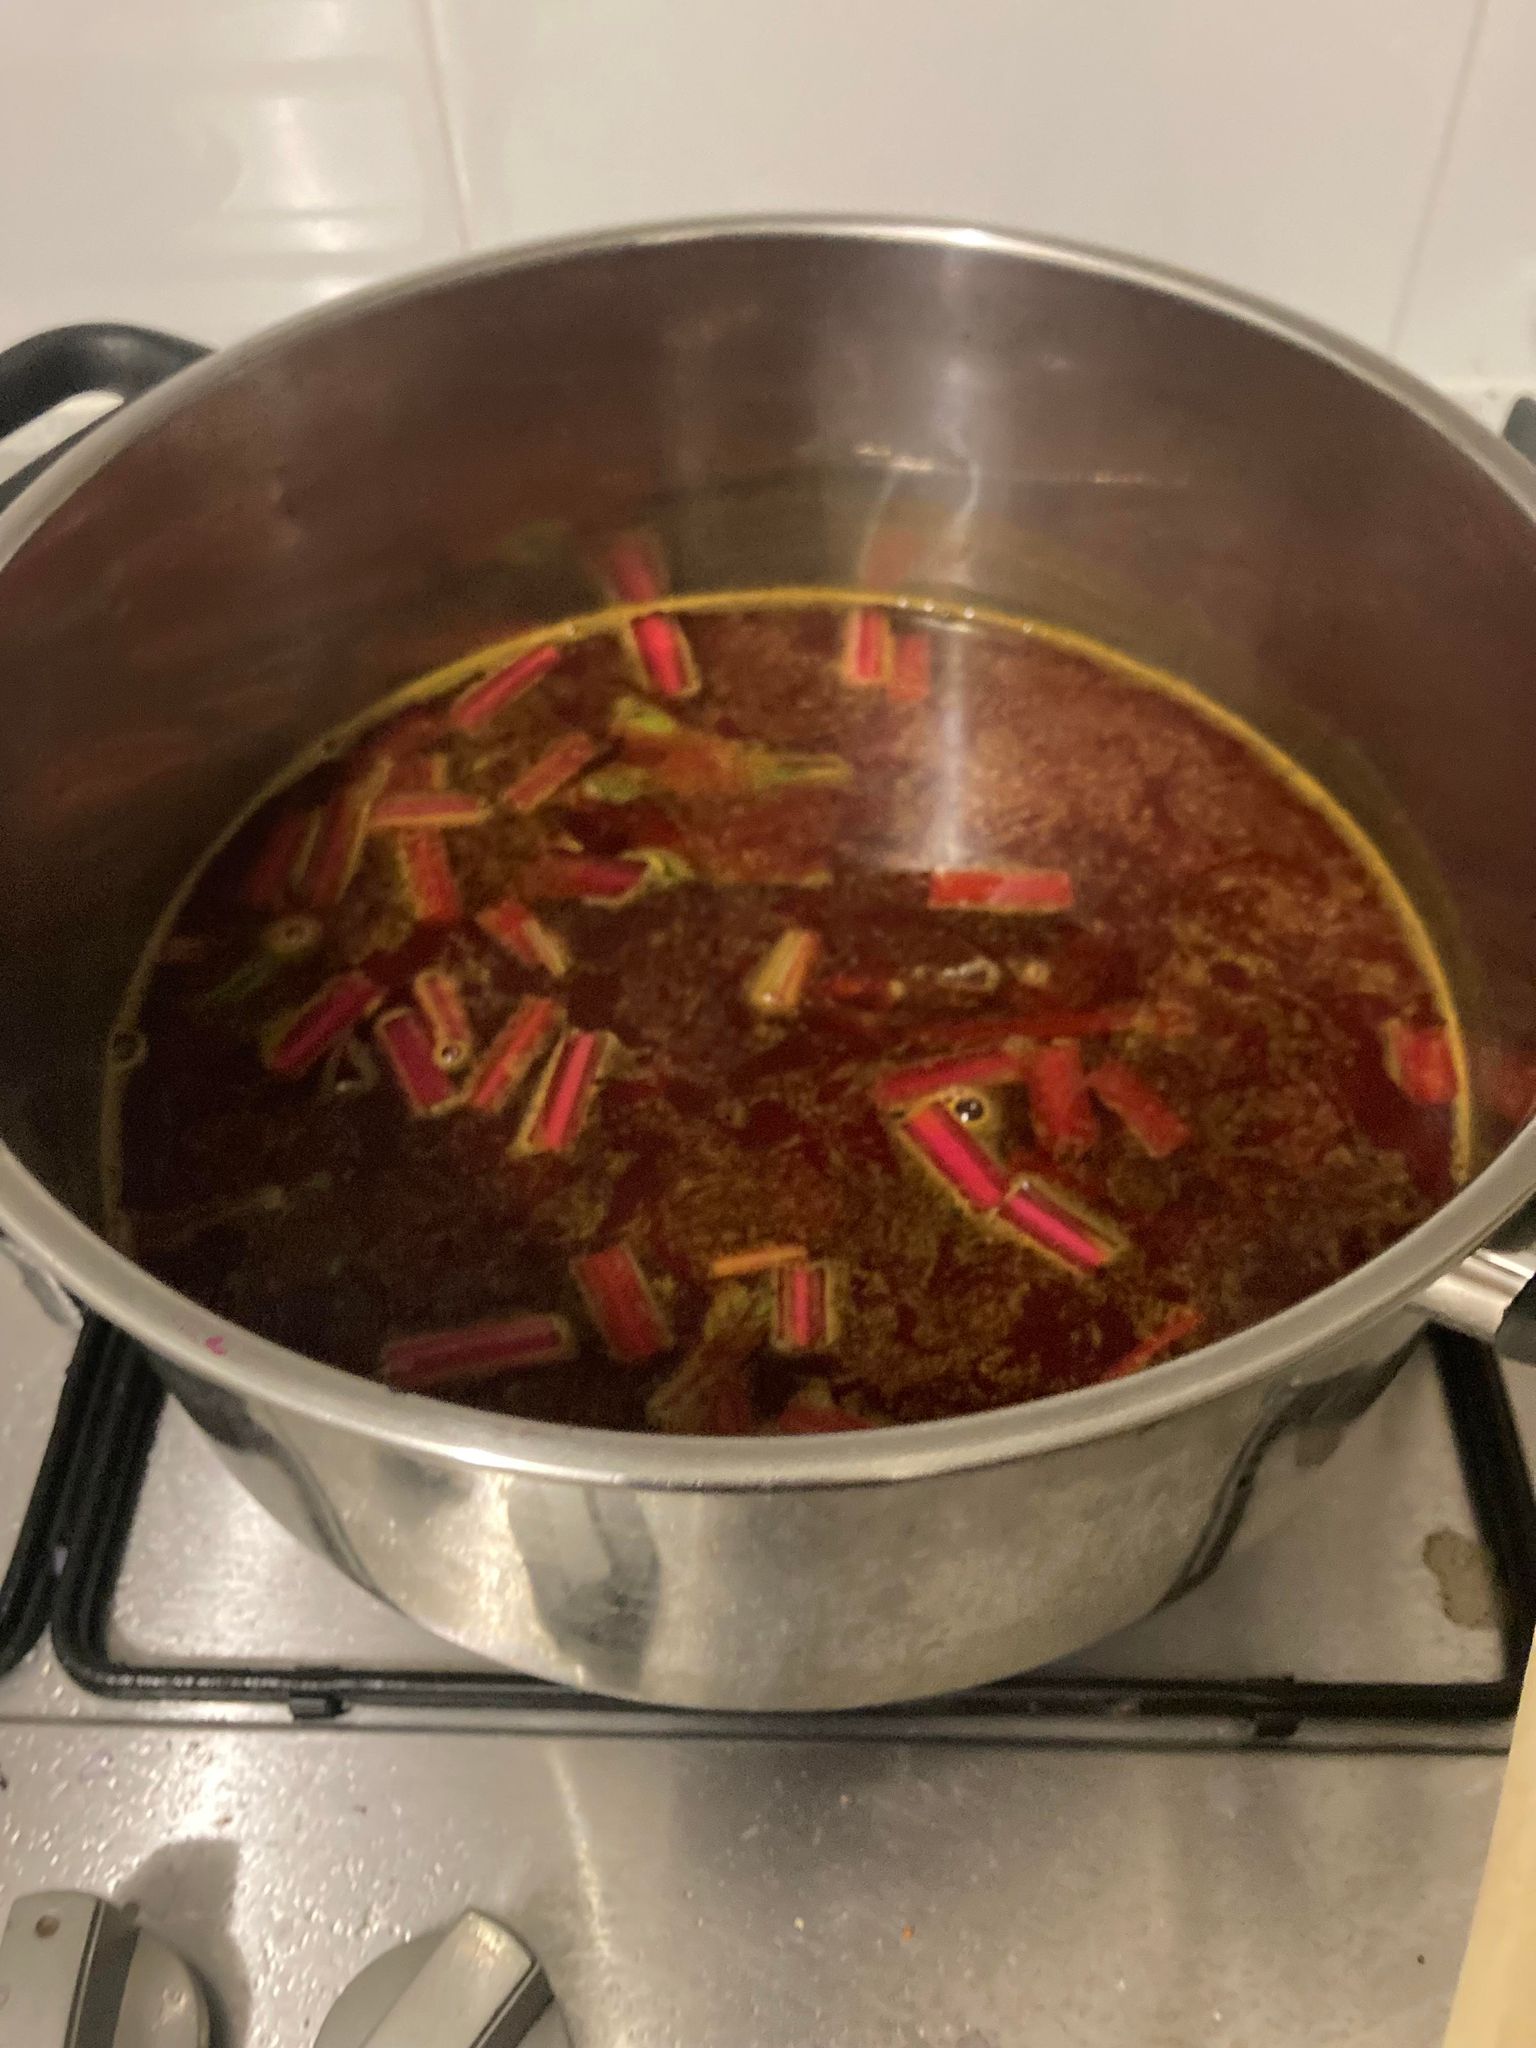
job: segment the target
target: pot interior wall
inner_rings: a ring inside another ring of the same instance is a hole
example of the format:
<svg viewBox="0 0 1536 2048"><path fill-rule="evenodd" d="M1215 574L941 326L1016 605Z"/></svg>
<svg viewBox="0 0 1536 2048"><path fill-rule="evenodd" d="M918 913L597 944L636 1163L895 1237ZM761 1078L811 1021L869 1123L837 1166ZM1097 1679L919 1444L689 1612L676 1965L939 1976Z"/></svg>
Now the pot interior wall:
<svg viewBox="0 0 1536 2048"><path fill-rule="evenodd" d="M97 1212L98 1069L110 1018L155 914L207 841L298 746L417 673L489 639L596 602L587 561L614 530L648 521L665 531L677 587L874 583L1032 612L1178 670L1274 732L1349 801L1395 858L1447 947L1488 1087L1502 1050L1536 1044L1536 860L1524 733L1536 628L1536 534L1521 508L1430 426L1325 358L1163 289L977 244L803 234L673 241L485 269L333 313L215 360L155 425L88 477L0 571L0 947L0 1131L29 1168L88 1220Z"/></svg>

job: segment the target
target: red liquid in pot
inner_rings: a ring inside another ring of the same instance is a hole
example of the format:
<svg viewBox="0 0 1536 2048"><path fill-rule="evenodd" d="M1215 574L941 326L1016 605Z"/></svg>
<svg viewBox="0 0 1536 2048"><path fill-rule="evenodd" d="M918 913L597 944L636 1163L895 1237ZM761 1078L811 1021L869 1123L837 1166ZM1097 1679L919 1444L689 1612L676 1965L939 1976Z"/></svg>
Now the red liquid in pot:
<svg viewBox="0 0 1536 2048"><path fill-rule="evenodd" d="M1458 1053L1441 977L1405 902L1353 826L1264 743L1182 687L1027 631L793 601L597 620L502 656L399 708L264 802L200 871L148 963L115 1044L135 1054L108 1149L125 1241L152 1271L230 1318L335 1365L489 1408L582 1424L714 1433L817 1431L966 1414L1144 1369L1290 1305L1386 1247L1452 1192L1463 1142Z"/></svg>

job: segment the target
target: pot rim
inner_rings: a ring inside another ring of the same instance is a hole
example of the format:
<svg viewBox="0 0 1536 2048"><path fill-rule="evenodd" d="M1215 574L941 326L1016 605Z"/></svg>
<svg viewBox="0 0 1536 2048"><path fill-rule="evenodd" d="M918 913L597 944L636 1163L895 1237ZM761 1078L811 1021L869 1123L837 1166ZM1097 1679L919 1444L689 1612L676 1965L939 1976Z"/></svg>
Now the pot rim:
<svg viewBox="0 0 1536 2048"><path fill-rule="evenodd" d="M726 1491L880 1484L1009 1463L1093 1439L1148 1427L1261 1380L1413 1302L1428 1284L1477 1247L1536 1190L1536 1125L1528 1126L1434 1215L1364 1266L1262 1323L1146 1374L986 1413L840 1436L796 1439L667 1437L523 1420L402 1393L313 1360L215 1315L147 1273L71 1213L0 1143L0 1224L24 1253L159 1356L244 1399L424 1455L572 1483L690 1491ZM50 467L0 518L0 570L89 477L175 412L295 337L345 324L357 314L483 275L689 242L775 239L899 243L984 252L1103 277L1197 305L1305 350L1395 401L1485 474L1531 520L1536 551L1536 469L1431 388L1373 351L1262 299L1169 266L1064 240L955 223L848 216L789 215L685 221L565 237L449 262L331 301L218 351L109 419Z"/></svg>

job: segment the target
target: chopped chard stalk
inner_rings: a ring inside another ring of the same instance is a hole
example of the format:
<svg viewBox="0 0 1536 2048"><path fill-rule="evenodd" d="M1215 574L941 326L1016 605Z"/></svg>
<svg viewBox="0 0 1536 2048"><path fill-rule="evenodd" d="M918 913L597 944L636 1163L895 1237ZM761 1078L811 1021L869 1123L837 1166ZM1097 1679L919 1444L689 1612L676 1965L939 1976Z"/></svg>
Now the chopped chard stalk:
<svg viewBox="0 0 1536 2048"><path fill-rule="evenodd" d="M1047 1189L1033 1177L1017 1181L998 1210L999 1218L1034 1247L1078 1272L1095 1272L1108 1263L1116 1251L1111 1239L1099 1233L1057 1189Z"/></svg>
<svg viewBox="0 0 1536 2048"><path fill-rule="evenodd" d="M931 1101L907 1116L899 1128L906 1139L952 1191L971 1206L984 1211L996 1210L1008 1195L1008 1181L1002 1166L983 1148L944 1104Z"/></svg>
<svg viewBox="0 0 1536 2048"><path fill-rule="evenodd" d="M905 983L898 978L869 975L844 974L822 978L817 982L813 992L818 1000L835 1004L845 1004L855 1008L882 1010L892 1008L902 1002L907 992Z"/></svg>
<svg viewBox="0 0 1536 2048"><path fill-rule="evenodd" d="M1441 1025L1415 1026L1395 1017L1383 1026L1384 1059L1388 1076L1407 1099L1420 1106L1442 1106L1454 1102L1459 1089L1455 1057L1449 1032Z"/></svg>
<svg viewBox="0 0 1536 2048"><path fill-rule="evenodd" d="M280 959L300 958L315 950L323 936L323 927L318 919L302 913L295 913L275 920L263 929L261 940L264 950Z"/></svg>
<svg viewBox="0 0 1536 2048"><path fill-rule="evenodd" d="M876 1079L871 1091L878 1106L887 1109L902 1107L964 1088L1016 1082L1023 1077L1025 1067L1017 1055L1003 1050L985 1050L890 1071Z"/></svg>
<svg viewBox="0 0 1536 2048"><path fill-rule="evenodd" d="M307 862L318 825L318 814L308 811L290 811L276 818L244 882L241 895L247 907L264 912L280 910L298 873Z"/></svg>
<svg viewBox="0 0 1536 2048"><path fill-rule="evenodd" d="M237 1006L268 985L277 974L279 956L266 948L257 954L241 963L196 1002L194 1007L200 1011Z"/></svg>
<svg viewBox="0 0 1536 2048"><path fill-rule="evenodd" d="M651 603L667 594L668 580L659 544L652 534L635 532L621 535L609 549L606 560L606 580L616 598L627 604Z"/></svg>
<svg viewBox="0 0 1536 2048"><path fill-rule="evenodd" d="M415 999L430 1031L433 1059L444 1073L456 1073L466 1066L473 1052L473 1033L458 978L441 966L424 969L414 976L412 986Z"/></svg>
<svg viewBox="0 0 1536 2048"><path fill-rule="evenodd" d="M476 914L476 923L492 940L525 965L541 969L556 978L564 977L571 964L570 954L563 941L516 898L509 896Z"/></svg>
<svg viewBox="0 0 1536 2048"><path fill-rule="evenodd" d="M892 674L887 693L893 701L910 703L926 701L931 691L931 662L932 644L928 633L919 631L898 636L895 643Z"/></svg>
<svg viewBox="0 0 1536 2048"><path fill-rule="evenodd" d="M427 789L398 791L382 795L373 807L368 826L369 831L440 830L481 824L490 816L490 807L485 801L463 792Z"/></svg>
<svg viewBox="0 0 1536 2048"><path fill-rule="evenodd" d="M600 752L599 746L584 733L570 733L553 743L533 766L503 790L501 800L508 808L525 815L534 811L582 771Z"/></svg>
<svg viewBox="0 0 1536 2048"><path fill-rule="evenodd" d="M804 1245L791 1243L761 1245L715 1258L709 1266L709 1276L717 1280L750 1276L784 1266L805 1263L809 1257Z"/></svg>
<svg viewBox="0 0 1536 2048"><path fill-rule="evenodd" d="M322 817L320 828L302 877L302 891L311 908L328 909L339 903L354 876L362 852L373 806L389 775L389 762L381 760L337 790Z"/></svg>
<svg viewBox="0 0 1536 2048"><path fill-rule="evenodd" d="M1098 1121L1085 1076L1078 1043L1070 1040L1041 1046L1025 1061L1025 1077L1028 1089L1032 1124L1041 1147L1054 1158L1078 1158L1089 1150L1098 1136Z"/></svg>
<svg viewBox="0 0 1536 2048"><path fill-rule="evenodd" d="M582 779L578 786L578 795L586 801L605 804L631 804L654 792L658 785L649 770L637 765L619 763L595 771Z"/></svg>
<svg viewBox="0 0 1536 2048"><path fill-rule="evenodd" d="M523 871L521 881L526 894L536 899L578 900L606 907L619 907L630 903L650 881L651 871L645 860L554 852L545 854Z"/></svg>
<svg viewBox="0 0 1536 2048"><path fill-rule="evenodd" d="M524 997L488 1048L469 1085L467 1100L471 1108L488 1115L500 1114L559 1025L562 1014L560 1005L551 997Z"/></svg>
<svg viewBox="0 0 1536 2048"><path fill-rule="evenodd" d="M456 1085L435 1059L432 1039L422 1017L415 1009L400 1007L378 1017L372 1026L375 1043L383 1054L411 1114L420 1118L439 1115L456 1106L460 1098Z"/></svg>
<svg viewBox="0 0 1536 2048"><path fill-rule="evenodd" d="M733 1281L712 1291L702 1328L690 1351L647 1397L645 1415L650 1426L676 1434L729 1434L720 1417L734 1412L746 1432L758 1425L747 1391L748 1362L761 1345L765 1312L760 1291ZM748 1414L741 1423L742 1397Z"/></svg>
<svg viewBox="0 0 1536 2048"><path fill-rule="evenodd" d="M559 662L561 651L559 647L546 645L527 652L500 669L471 683L456 697L448 715L448 724L459 732L470 734L479 732L503 710L523 695Z"/></svg>
<svg viewBox="0 0 1536 2048"><path fill-rule="evenodd" d="M267 1036L263 1050L263 1063L269 1071L285 1078L296 1078L307 1072L359 1022L381 1004L384 992L369 976L359 971L348 971L329 980L309 1001L277 1023Z"/></svg>
<svg viewBox="0 0 1536 2048"><path fill-rule="evenodd" d="M762 748L750 747L742 750L743 780L749 789L759 791L779 788L812 786L833 787L845 785L852 779L852 765L837 754L778 752Z"/></svg>
<svg viewBox="0 0 1536 2048"><path fill-rule="evenodd" d="M439 832L421 831L396 834L393 843L401 884L416 921L430 925L456 924L463 915L462 903L444 838Z"/></svg>
<svg viewBox="0 0 1536 2048"><path fill-rule="evenodd" d="M803 996L808 978L821 949L819 934L800 927L791 927L782 933L747 980L745 994L750 1007L765 1015L784 1015L796 1011Z"/></svg>
<svg viewBox="0 0 1536 2048"><path fill-rule="evenodd" d="M641 1363L671 1348L674 1337L641 1269L627 1246L619 1245L572 1259L571 1269L587 1307L611 1356L624 1363Z"/></svg>
<svg viewBox="0 0 1536 2048"><path fill-rule="evenodd" d="M1193 1306L1183 1305L1172 1310L1161 1325L1134 1346L1121 1358L1097 1376L1100 1382L1132 1376L1155 1362L1194 1333L1201 1326L1202 1316Z"/></svg>
<svg viewBox="0 0 1536 2048"><path fill-rule="evenodd" d="M440 1387L478 1384L512 1371L565 1360L573 1355L572 1333L564 1318L545 1314L525 1314L497 1321L395 1340L383 1348L380 1377L392 1386L405 1391L430 1392Z"/></svg>
<svg viewBox="0 0 1536 2048"><path fill-rule="evenodd" d="M823 1351L835 1343L836 1325L832 1270L826 1262L797 1262L779 1267L775 1275L772 1347L781 1352Z"/></svg>
<svg viewBox="0 0 1536 2048"><path fill-rule="evenodd" d="M890 682L893 674L894 636L889 618L885 612L875 607L861 607L848 616L844 629L840 667L844 681L856 687L882 687Z"/></svg>
<svg viewBox="0 0 1536 2048"><path fill-rule="evenodd" d="M582 1131L603 1068L615 1043L611 1032L568 1030L548 1059L512 1149L517 1154L568 1151Z"/></svg>
<svg viewBox="0 0 1536 2048"><path fill-rule="evenodd" d="M933 872L929 879L928 904L929 909L977 910L996 914L1060 912L1072 908L1075 899L1071 877L1063 870L1018 868L998 870L969 869Z"/></svg>
<svg viewBox="0 0 1536 2048"><path fill-rule="evenodd" d="M673 700L694 696L700 689L700 677L691 647L678 621L667 614L653 614L634 619L629 627L635 658L649 688L661 697Z"/></svg>
<svg viewBox="0 0 1536 2048"><path fill-rule="evenodd" d="M1187 1142L1191 1134L1188 1126L1151 1086L1121 1061L1108 1059L1088 1074L1088 1085L1101 1102L1117 1116L1149 1156L1157 1160L1169 1156Z"/></svg>

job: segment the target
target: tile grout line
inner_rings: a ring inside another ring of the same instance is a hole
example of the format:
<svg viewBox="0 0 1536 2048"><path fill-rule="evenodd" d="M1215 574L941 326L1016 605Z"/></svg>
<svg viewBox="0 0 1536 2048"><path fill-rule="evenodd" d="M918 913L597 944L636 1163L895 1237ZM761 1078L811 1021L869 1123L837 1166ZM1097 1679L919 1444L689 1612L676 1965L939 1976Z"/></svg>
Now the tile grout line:
<svg viewBox="0 0 1536 2048"><path fill-rule="evenodd" d="M1443 189L1464 113L1474 69L1486 26L1492 0L1477 0L1455 78L1443 127L1428 179L1419 223L1412 239L1402 283L1388 332L1387 353L1397 358L1427 249L1432 222Z"/></svg>
<svg viewBox="0 0 1536 2048"><path fill-rule="evenodd" d="M438 0L415 0L416 12L421 23L440 138L448 163L456 226L462 254L471 253L475 245L471 237L469 183L449 96L446 53L438 18Z"/></svg>

